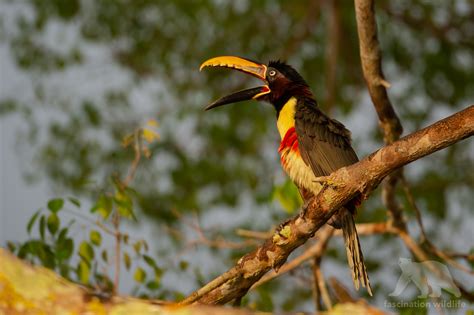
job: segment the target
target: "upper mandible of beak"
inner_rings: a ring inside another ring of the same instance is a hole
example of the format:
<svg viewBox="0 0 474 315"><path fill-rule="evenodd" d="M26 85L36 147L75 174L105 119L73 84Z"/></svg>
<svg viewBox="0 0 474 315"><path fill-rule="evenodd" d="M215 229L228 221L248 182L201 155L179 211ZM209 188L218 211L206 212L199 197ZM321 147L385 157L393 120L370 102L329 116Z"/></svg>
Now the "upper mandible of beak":
<svg viewBox="0 0 474 315"><path fill-rule="evenodd" d="M264 81L266 80L266 76L267 66L244 58L233 56L220 56L218 57L212 58L202 63L200 67L200 71L206 67L223 67L235 69L254 76Z"/></svg>

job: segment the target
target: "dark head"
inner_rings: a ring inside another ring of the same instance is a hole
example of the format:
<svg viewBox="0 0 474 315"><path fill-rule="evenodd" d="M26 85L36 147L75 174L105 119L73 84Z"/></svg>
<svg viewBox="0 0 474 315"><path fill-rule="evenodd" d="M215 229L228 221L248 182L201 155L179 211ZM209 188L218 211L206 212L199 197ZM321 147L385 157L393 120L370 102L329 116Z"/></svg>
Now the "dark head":
<svg viewBox="0 0 474 315"><path fill-rule="evenodd" d="M254 76L260 79L267 84L259 87L239 91L219 99L206 107L206 110L227 104L253 99L257 100L270 102L278 112L290 97L312 97L308 84L295 69L283 62L279 61L270 61L268 65L262 64L243 58L231 56L222 56L207 60L201 65L200 70L207 66L232 68Z"/></svg>

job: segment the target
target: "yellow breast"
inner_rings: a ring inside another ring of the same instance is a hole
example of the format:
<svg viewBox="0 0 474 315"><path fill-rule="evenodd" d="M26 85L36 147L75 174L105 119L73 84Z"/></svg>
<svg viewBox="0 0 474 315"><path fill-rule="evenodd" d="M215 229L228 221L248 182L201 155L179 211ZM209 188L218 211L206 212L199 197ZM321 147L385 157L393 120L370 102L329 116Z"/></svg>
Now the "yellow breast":
<svg viewBox="0 0 474 315"><path fill-rule="evenodd" d="M282 139L283 139L285 135L289 128L293 127L295 125L295 121L294 118L296 105L297 101L296 98L292 97L285 103L280 111L277 123L278 130Z"/></svg>

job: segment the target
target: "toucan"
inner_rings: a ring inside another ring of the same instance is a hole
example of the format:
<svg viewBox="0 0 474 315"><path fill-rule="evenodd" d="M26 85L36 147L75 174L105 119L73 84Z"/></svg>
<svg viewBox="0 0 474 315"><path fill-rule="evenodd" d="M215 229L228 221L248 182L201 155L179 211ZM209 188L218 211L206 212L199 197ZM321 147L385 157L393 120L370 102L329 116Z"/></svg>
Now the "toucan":
<svg viewBox="0 0 474 315"><path fill-rule="evenodd" d="M282 167L298 188L303 199L307 201L319 193L324 184L320 179L343 167L350 165L358 161L358 157L351 145L351 135L344 125L336 120L329 117L321 111L307 83L295 69L284 62L278 61L270 61L267 65L244 58L233 56L219 56L201 63L200 70L206 67L222 67L234 69L253 76L263 81L264 85L258 87L242 90L220 98L209 105L204 109L209 110L223 105L252 99L271 103L276 110L277 126L281 139L278 150ZM343 207L337 210L328 223L337 228L342 228L347 256L355 288L359 289L360 283L372 295L371 288L355 224L356 207L360 204L361 197L357 196Z"/></svg>

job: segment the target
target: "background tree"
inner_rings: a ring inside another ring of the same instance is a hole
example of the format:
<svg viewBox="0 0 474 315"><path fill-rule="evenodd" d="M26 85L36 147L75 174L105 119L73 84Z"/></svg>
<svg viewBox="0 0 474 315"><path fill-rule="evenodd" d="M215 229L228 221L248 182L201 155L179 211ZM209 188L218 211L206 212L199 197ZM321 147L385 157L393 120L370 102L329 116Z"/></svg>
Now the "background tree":
<svg viewBox="0 0 474 315"><path fill-rule="evenodd" d="M51 1L2 2L2 38L16 70L25 78L20 85L3 77L0 111L3 115L21 115L27 129L18 135L23 149L32 146L35 153L25 164L25 174L29 179L48 177L55 195L71 194L97 205L111 190L118 189L111 178L125 179L127 170L136 156L134 146L122 147L123 140L150 119L158 120L160 139L149 146L150 159L142 159L131 184L134 211L141 221L145 215L156 221L160 239L150 244L166 272L186 275L188 288L163 289L159 297L172 299L219 274L255 242L243 242L234 233L236 228L265 231L285 218L300 207L293 186L286 181L280 169L276 151L278 136L273 125L272 109L246 104L230 107L227 111L204 115L202 109L212 98L239 87L245 81L235 77L201 74L197 71L200 62L214 55L232 54L262 60L283 58L296 67L307 80L323 108L352 129L356 151L363 157L381 145L383 135L377 125L377 119L367 94L361 69L354 4L350 2L322 1L281 2L273 1L205 2L201 3L141 1ZM390 98L407 134L470 104L474 96L473 49L474 9L471 3L462 1L431 3L413 1L404 3L378 3L376 9L386 78L391 83ZM402 186L395 186L395 195L410 222L416 222L410 195L414 198L425 220L427 238L441 248L454 252L470 252L472 244L467 218L472 214L473 173L469 171L474 160L472 141L446 149L407 168L405 174L411 193L406 195ZM243 303L260 309L299 309L311 306L311 268L303 268L289 279L280 279L260 288ZM407 255L393 238L375 237L361 240L369 250L367 260L372 274L392 268L382 263L382 257ZM359 217L360 222L378 222L386 217L386 207L378 197L365 202ZM343 263L336 270L346 271L344 254L338 242L330 242L323 261ZM203 261L214 267L200 268L202 263L194 261L190 244L199 248L215 247ZM381 280L376 291L382 298L392 291L394 281ZM165 256L188 247L188 255L166 261Z"/></svg>

